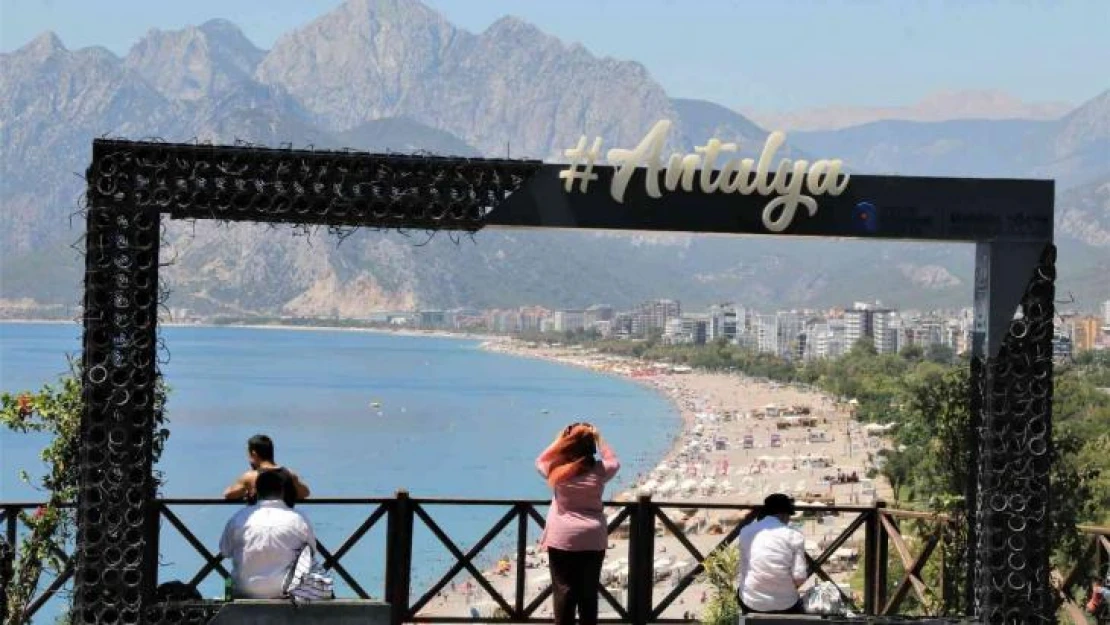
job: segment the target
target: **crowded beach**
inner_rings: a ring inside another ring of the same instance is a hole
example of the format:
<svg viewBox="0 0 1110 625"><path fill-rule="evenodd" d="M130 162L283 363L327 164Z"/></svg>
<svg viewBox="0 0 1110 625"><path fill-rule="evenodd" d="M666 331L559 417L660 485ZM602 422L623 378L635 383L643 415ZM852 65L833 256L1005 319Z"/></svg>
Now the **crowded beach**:
<svg viewBox="0 0 1110 625"><path fill-rule="evenodd" d="M874 471L882 460L878 452L888 447L891 425L861 424L853 419L853 402L829 397L812 388L753 379L734 374L707 373L664 363L649 363L601 353L579 346L546 345L502 338L484 343L483 349L516 356L543 359L623 377L652 388L674 403L683 420L670 452L650 471L635 477L632 487L605 494L612 501L630 501L647 494L655 501L676 504L666 512L694 546L704 554L710 551L744 517L741 511L700 510L681 506L701 503L758 505L771 493L786 493L807 506L868 506L891 497L890 486ZM681 543L661 522L656 522L655 598L666 596L697 563ZM498 606L474 580L459 578L423 611L428 615L469 613L476 618L493 618ZM794 516L793 525L805 534L805 550L815 558L849 525L852 516L811 510ZM628 553L627 522L611 534L602 571L602 584L621 602L627 585ZM836 550L824 568L845 591L860 595L860 589L849 586L863 548L863 532L859 532ZM664 613L667 618L696 618L710 594L706 585L699 582L690 585ZM545 551L529 546L526 562L526 603L551 582ZM515 595L515 558L508 554L486 573L492 585L510 601ZM538 609L539 616L551 616L550 600ZM602 616L613 616L612 608L602 601Z"/></svg>

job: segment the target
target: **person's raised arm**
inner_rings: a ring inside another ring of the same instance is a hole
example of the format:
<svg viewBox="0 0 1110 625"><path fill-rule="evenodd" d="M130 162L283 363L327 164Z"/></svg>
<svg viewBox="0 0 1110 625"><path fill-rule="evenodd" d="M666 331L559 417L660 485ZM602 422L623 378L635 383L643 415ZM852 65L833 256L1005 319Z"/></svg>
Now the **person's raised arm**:
<svg viewBox="0 0 1110 625"><path fill-rule="evenodd" d="M243 474L231 485L226 488L223 494L224 499L231 500L237 500L244 499L250 493L254 476L252 471L248 471Z"/></svg>
<svg viewBox="0 0 1110 625"><path fill-rule="evenodd" d="M310 494L310 489L304 482L299 475L291 471L290 472L292 477L296 492L297 499L302 500L308 498Z"/></svg>
<svg viewBox="0 0 1110 625"><path fill-rule="evenodd" d="M602 437L600 434L596 434L596 441L598 450L602 460L602 464L606 481L610 480L616 475L620 468L620 462L614 451Z"/></svg>
<svg viewBox="0 0 1110 625"><path fill-rule="evenodd" d="M551 461L553 460L559 443L564 433L560 432L555 439L537 458L535 462L535 466L540 475L546 478L549 473Z"/></svg>

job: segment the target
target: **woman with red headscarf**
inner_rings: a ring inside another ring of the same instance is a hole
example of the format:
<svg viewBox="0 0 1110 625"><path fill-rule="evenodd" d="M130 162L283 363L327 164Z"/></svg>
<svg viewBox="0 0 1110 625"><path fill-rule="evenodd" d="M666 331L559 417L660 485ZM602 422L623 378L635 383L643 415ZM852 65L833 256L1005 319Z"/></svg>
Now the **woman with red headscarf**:
<svg viewBox="0 0 1110 625"><path fill-rule="evenodd" d="M574 624L576 611L581 624L596 625L598 616L598 589L602 564L608 541L607 524L602 503L604 487L618 472L620 464L614 452L603 440L595 427L587 423L575 423L564 429L555 440L536 460L536 467L552 488L554 493L540 545L548 550L553 589L554 615L556 625Z"/></svg>

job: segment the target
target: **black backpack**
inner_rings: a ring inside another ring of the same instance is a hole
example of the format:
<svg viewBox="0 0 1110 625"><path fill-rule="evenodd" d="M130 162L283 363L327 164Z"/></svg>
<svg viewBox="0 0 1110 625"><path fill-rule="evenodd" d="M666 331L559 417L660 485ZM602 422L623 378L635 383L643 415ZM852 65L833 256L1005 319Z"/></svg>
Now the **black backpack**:
<svg viewBox="0 0 1110 625"><path fill-rule="evenodd" d="M155 596L157 603L191 601L201 601L202 597L199 591L195 588L183 582L175 580L161 584L157 587Z"/></svg>

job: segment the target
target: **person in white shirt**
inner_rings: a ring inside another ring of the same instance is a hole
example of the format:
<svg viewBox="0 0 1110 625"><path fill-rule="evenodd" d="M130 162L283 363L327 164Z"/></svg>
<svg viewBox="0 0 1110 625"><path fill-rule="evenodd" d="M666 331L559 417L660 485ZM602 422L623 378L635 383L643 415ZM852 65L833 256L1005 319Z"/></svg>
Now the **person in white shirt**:
<svg viewBox="0 0 1110 625"><path fill-rule="evenodd" d="M788 525L790 518L796 511L793 499L784 494L778 493L767 496L756 521L743 528L739 536L740 552L738 595L741 611L747 613L797 614L803 612L801 599L798 590L808 577L804 535Z"/></svg>
<svg viewBox="0 0 1110 625"><path fill-rule="evenodd" d="M259 503L244 508L232 517L226 525L220 543L220 553L232 560L233 594L240 598L269 599L282 597L284 583L300 552L308 545L316 546L314 530L305 516L289 507L282 499L287 489L286 478L281 472L263 472L258 475L255 487Z"/></svg>

